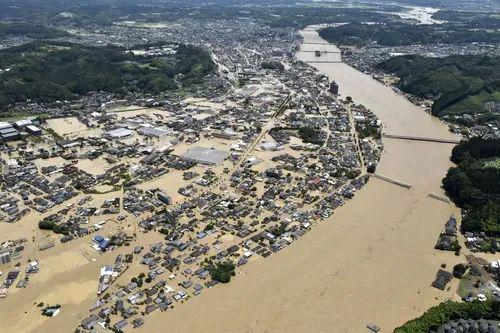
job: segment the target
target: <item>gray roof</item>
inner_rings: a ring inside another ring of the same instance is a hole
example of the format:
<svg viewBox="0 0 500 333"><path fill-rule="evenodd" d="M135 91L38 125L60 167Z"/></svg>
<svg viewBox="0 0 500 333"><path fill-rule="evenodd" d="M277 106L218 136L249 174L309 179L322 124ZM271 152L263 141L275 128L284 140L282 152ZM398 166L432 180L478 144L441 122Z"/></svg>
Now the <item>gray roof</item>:
<svg viewBox="0 0 500 333"><path fill-rule="evenodd" d="M0 122L0 129L9 128L13 127L11 126L13 125L7 122Z"/></svg>
<svg viewBox="0 0 500 333"><path fill-rule="evenodd" d="M0 129L0 134L5 135L14 133L19 134L19 132L15 129L12 127L6 127L8 128L4 128Z"/></svg>
<svg viewBox="0 0 500 333"><path fill-rule="evenodd" d="M138 133L146 136L150 136L161 137L166 135L169 133L166 131L161 129L149 127L142 127L137 130Z"/></svg>
<svg viewBox="0 0 500 333"><path fill-rule="evenodd" d="M15 122L15 125L19 127L28 126L26 125L31 125L34 123L31 120L27 119L22 119L20 120Z"/></svg>
<svg viewBox="0 0 500 333"><path fill-rule="evenodd" d="M114 138L121 138L126 137L132 134L132 131L128 129L124 128L116 128L118 129L111 130L106 133L107 136Z"/></svg>
<svg viewBox="0 0 500 333"><path fill-rule="evenodd" d="M212 165L217 164L224 160L230 156L229 152L212 148L196 147L192 147L182 156L186 159L192 160L204 164L208 164Z"/></svg>

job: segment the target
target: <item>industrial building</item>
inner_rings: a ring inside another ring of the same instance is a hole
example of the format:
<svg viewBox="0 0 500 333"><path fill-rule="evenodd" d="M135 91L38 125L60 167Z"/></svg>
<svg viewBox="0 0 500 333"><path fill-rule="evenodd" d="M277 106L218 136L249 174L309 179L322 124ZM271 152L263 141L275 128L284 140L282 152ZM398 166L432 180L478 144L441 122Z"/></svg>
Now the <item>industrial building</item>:
<svg viewBox="0 0 500 333"><path fill-rule="evenodd" d="M197 162L203 164L209 165L213 165L217 164L226 159L230 156L229 152L212 148L197 147L193 147L188 150L183 156L183 158Z"/></svg>
<svg viewBox="0 0 500 333"><path fill-rule="evenodd" d="M120 139L125 138L131 136L133 132L131 130L124 128L116 128L118 129L111 130L105 133L105 136L110 139Z"/></svg>
<svg viewBox="0 0 500 333"><path fill-rule="evenodd" d="M19 130L23 130L28 126L33 124L32 120L28 119L22 119L20 120L19 120L14 123L14 127L18 129Z"/></svg>
<svg viewBox="0 0 500 333"><path fill-rule="evenodd" d="M26 129L26 132L32 135L40 135L42 134L42 130L38 127L34 125L27 125L25 129Z"/></svg>
<svg viewBox="0 0 500 333"><path fill-rule="evenodd" d="M21 136L18 130L14 128L15 127L11 124L6 122L1 122L0 125L0 137L1 141L5 141L4 142L17 140L21 138Z"/></svg>

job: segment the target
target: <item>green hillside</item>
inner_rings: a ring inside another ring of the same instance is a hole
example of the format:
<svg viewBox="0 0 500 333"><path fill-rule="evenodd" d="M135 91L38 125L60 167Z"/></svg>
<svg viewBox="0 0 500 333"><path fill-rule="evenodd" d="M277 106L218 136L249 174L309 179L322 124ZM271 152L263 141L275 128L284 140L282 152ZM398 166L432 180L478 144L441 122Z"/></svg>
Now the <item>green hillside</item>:
<svg viewBox="0 0 500 333"><path fill-rule="evenodd" d="M29 44L0 51L0 69L9 69L0 76L0 108L6 109L14 103L25 101L29 99L42 102L49 102L57 100L65 100L94 91L101 91L123 93L138 91L156 94L177 88L177 84L174 80L177 74L183 74L181 80L187 84L195 83L212 70L214 65L209 54L200 48L183 45L179 45L175 55L157 58L141 56L136 56L120 48L114 47L94 47L65 43L43 43Z"/></svg>
<svg viewBox="0 0 500 333"><path fill-rule="evenodd" d="M451 56L443 58L427 58L416 55L394 57L377 65L377 68L385 72L394 74L400 78L398 86L402 91L424 98L434 99L432 110L433 114L440 117L448 115L461 116L465 114L476 115L480 114L482 118L498 117L498 113L494 114L489 106L491 102L500 102L500 57L474 56Z"/></svg>

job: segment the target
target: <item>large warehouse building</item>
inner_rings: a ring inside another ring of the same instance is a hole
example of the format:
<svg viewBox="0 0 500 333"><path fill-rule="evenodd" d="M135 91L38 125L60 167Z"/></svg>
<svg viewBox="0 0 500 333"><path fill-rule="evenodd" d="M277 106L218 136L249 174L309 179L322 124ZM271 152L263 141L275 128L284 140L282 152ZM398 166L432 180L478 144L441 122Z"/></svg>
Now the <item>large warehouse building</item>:
<svg viewBox="0 0 500 333"><path fill-rule="evenodd" d="M212 148L197 147L193 147L188 150L183 156L183 158L197 162L203 164L209 165L213 165L217 164L226 159L230 156L229 152Z"/></svg>

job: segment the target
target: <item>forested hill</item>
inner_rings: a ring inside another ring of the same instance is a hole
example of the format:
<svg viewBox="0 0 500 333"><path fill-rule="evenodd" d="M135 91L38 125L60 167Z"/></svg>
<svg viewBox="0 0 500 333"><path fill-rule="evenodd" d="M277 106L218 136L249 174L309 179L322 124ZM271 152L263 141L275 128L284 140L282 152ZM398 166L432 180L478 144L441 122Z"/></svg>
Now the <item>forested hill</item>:
<svg viewBox="0 0 500 333"><path fill-rule="evenodd" d="M394 57L377 65L377 67L385 72L394 74L400 78L398 86L402 91L424 98L429 98L434 100L432 111L436 116L461 116L465 114L476 115L480 114L483 119L494 117L498 117L498 112L494 111L500 100L500 57L491 57L478 55L462 56L452 56L441 58L427 58L416 55Z"/></svg>
<svg viewBox="0 0 500 333"><path fill-rule="evenodd" d="M9 36L23 36L35 39L45 39L61 37L68 35L65 31L37 25L22 23L0 23L0 39Z"/></svg>
<svg viewBox="0 0 500 333"><path fill-rule="evenodd" d="M69 99L94 91L102 91L119 93L136 92L149 92L155 94L178 88L177 82L181 81L186 85L198 82L213 69L214 65L208 52L194 46L178 45L176 55L161 57L153 57L137 56L123 49L109 46L101 47L92 47L75 44L39 42L25 45L0 51L0 87L0 108L6 109L16 102L23 102L29 99L44 102Z"/></svg>
<svg viewBox="0 0 500 333"><path fill-rule="evenodd" d="M364 45L375 42L380 45L389 46L420 44L434 44L439 43L450 44L474 42L482 42L495 44L500 43L500 32L496 30L478 29L471 29L458 25L414 25L397 23L377 24L352 23L333 27L328 27L319 31L320 36L329 42L344 45Z"/></svg>
<svg viewBox="0 0 500 333"><path fill-rule="evenodd" d="M484 233L488 236L495 238L500 238L500 139L493 139L487 140L476 137L453 148L451 160L458 166L450 168L446 176L443 180L443 186L449 196L459 207L463 208L465 213L462 223L462 228L464 232ZM487 246L492 244L484 244L484 251L490 250Z"/></svg>

